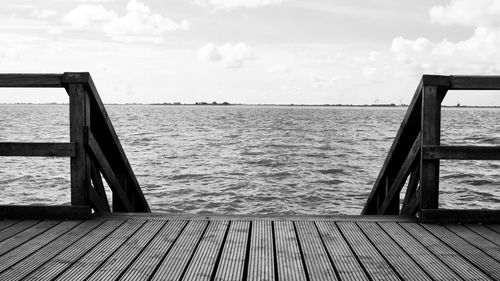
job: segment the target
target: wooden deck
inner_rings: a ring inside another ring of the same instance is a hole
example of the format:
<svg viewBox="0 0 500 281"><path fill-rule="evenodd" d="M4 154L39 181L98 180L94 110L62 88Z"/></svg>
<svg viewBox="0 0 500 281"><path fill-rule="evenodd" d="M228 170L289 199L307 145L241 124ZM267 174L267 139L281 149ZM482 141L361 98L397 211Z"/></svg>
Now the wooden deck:
<svg viewBox="0 0 500 281"><path fill-rule="evenodd" d="M376 216L259 218L251 217L206 217L186 216L170 217L158 215L127 215L123 214L84 220L0 220L0 280L500 280L500 224L421 224L412 219Z"/></svg>

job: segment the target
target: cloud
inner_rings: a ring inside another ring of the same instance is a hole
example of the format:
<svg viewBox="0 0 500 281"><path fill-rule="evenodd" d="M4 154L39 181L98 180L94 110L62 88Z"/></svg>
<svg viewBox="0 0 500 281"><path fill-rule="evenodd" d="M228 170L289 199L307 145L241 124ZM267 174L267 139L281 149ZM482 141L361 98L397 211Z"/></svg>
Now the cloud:
<svg viewBox="0 0 500 281"><path fill-rule="evenodd" d="M335 76L321 75L313 73L309 73L309 80L314 88L318 88L332 85L341 80L348 79L352 77L348 75L339 76Z"/></svg>
<svg viewBox="0 0 500 281"><path fill-rule="evenodd" d="M169 18L158 14L153 14L148 6L135 0L131 0L126 7L126 12L122 17L112 10L108 10L101 5L83 4L72 10L64 16L64 21L68 23L74 28L86 28L97 27L113 40L127 42L150 42L159 43L163 41L163 33L178 30L188 30L190 25L187 20L176 22Z"/></svg>
<svg viewBox="0 0 500 281"><path fill-rule="evenodd" d="M34 10L32 14L34 16L38 18L43 19L49 18L54 16L58 13L56 11L52 10Z"/></svg>
<svg viewBox="0 0 500 281"><path fill-rule="evenodd" d="M429 12L432 23L447 24L455 24L471 26L483 26L500 25L500 1L496 0L477 0L473 1L467 0L452 0L448 5L444 6L441 5L432 7Z"/></svg>
<svg viewBox="0 0 500 281"><path fill-rule="evenodd" d="M227 43L223 45L218 46L212 43L209 43L202 47L198 51L198 57L200 61L217 62L221 62L225 68L230 68L234 69L243 67L246 61L255 59L254 53L250 46L244 43L239 43L235 44Z"/></svg>
<svg viewBox="0 0 500 281"><path fill-rule="evenodd" d="M216 10L232 10L238 8L256 8L271 5L276 5L281 3L286 0L195 0L194 3L198 5L203 7L207 7Z"/></svg>
<svg viewBox="0 0 500 281"><path fill-rule="evenodd" d="M71 25L76 28L81 28L89 26L95 23L102 23L110 21L116 18L117 16L116 12L112 11L113 10L109 11L102 6L98 5L82 4L67 13L63 18L63 20Z"/></svg>
<svg viewBox="0 0 500 281"><path fill-rule="evenodd" d="M115 0L77 0L77 2L95 3L113 2Z"/></svg>
<svg viewBox="0 0 500 281"><path fill-rule="evenodd" d="M443 24L462 24L475 26L474 32L470 38L456 42L452 42L446 39L436 42L423 38L412 40L401 37L393 38L391 50L398 62L410 66L418 74L425 73L458 74L500 74L500 1L494 1L480 0L472 2L458 0L450 2L447 6L436 6L431 8L430 13L432 22Z"/></svg>
<svg viewBox="0 0 500 281"><path fill-rule="evenodd" d="M279 63L278 63L271 65L267 70L267 72L272 73L286 73L290 72L290 68L288 65Z"/></svg>

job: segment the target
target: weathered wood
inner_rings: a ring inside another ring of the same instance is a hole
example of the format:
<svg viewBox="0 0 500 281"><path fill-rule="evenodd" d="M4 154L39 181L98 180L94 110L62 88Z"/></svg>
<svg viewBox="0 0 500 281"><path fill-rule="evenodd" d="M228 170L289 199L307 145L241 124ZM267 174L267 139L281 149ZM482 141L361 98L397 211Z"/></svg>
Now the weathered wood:
<svg viewBox="0 0 500 281"><path fill-rule="evenodd" d="M298 221L293 223L296 228L297 236L300 243L303 255L303 259L305 262L309 275L309 280L338 280L335 270L331 263L327 252L323 244L316 228L313 222L306 222Z"/></svg>
<svg viewBox="0 0 500 281"><path fill-rule="evenodd" d="M464 280L491 280L486 275L454 250L416 223L400 223L399 225L415 238L423 246L431 252Z"/></svg>
<svg viewBox="0 0 500 281"><path fill-rule="evenodd" d="M33 226L40 222L41 221L35 220L23 220L19 222L12 225L7 228L1 230L0 233L0 241L6 240L7 239L12 236L16 235L16 234L21 232L28 228Z"/></svg>
<svg viewBox="0 0 500 281"><path fill-rule="evenodd" d="M248 275L247 280L251 281L270 280L276 280L274 271L275 259L273 252L273 238L271 221L252 221L252 228L249 260L248 263Z"/></svg>
<svg viewBox="0 0 500 281"><path fill-rule="evenodd" d="M424 209L419 211L419 217L422 222L430 222L453 223L500 223L500 210L467 209Z"/></svg>
<svg viewBox="0 0 500 281"><path fill-rule="evenodd" d="M91 215L91 206L85 206L62 205L54 206L29 205L0 205L0 218L21 219L25 218L36 219L80 219L89 218Z"/></svg>
<svg viewBox="0 0 500 281"><path fill-rule="evenodd" d="M81 84L69 84L66 88L69 96L70 118L70 141L76 144L76 155L72 157L70 162L71 170L71 205L86 205L88 201L88 192L90 185L90 171L87 171L86 155L84 147L84 128L89 124L86 124L88 107L85 90Z"/></svg>
<svg viewBox="0 0 500 281"><path fill-rule="evenodd" d="M126 211L130 212L134 212L133 208L126 193L121 185L119 180L96 140L94 136L91 132L87 132L87 141L86 145L94 162L99 168L107 182L109 186L112 190L115 195L120 199L121 204L125 207ZM113 205L114 211L123 211L121 210L116 210L114 203Z"/></svg>
<svg viewBox="0 0 500 281"><path fill-rule="evenodd" d="M388 213L390 206L395 199L399 205L399 195L411 170L411 168L415 166L419 156L420 156L421 140L420 133L416 138L413 145L400 168L391 185L378 212L380 214L390 214L395 215L399 214L399 209L393 210L397 213Z"/></svg>
<svg viewBox="0 0 500 281"><path fill-rule="evenodd" d="M65 271L59 276L58 276L56 280L84 280L102 264L106 261L109 256L114 252L132 236L144 223L144 221L130 220L132 221L127 221L118 227L115 232L112 233L89 251L85 255L75 262Z"/></svg>
<svg viewBox="0 0 500 281"><path fill-rule="evenodd" d="M317 221L316 224L318 231L335 268L341 280L369 280L361 265L359 263L356 256L353 252L340 232L334 222Z"/></svg>
<svg viewBox="0 0 500 281"><path fill-rule="evenodd" d="M306 270L303 265L300 251L298 243L293 224L291 221L274 221L274 234L278 280L307 280L306 274Z"/></svg>
<svg viewBox="0 0 500 281"><path fill-rule="evenodd" d="M475 160L500 160L500 146L445 146L427 145L423 147L422 156L425 160L442 159L452 159Z"/></svg>
<svg viewBox="0 0 500 281"><path fill-rule="evenodd" d="M413 168L411 174L407 187L405 196L402 204L401 211L400 215L415 215L418 204L416 196L419 194L417 191L419 181L420 177L420 163L417 163Z"/></svg>
<svg viewBox="0 0 500 281"><path fill-rule="evenodd" d="M188 224L158 267L151 280L180 280L186 268L189 261L196 250L197 246L207 227L208 222L204 221L190 221Z"/></svg>
<svg viewBox="0 0 500 281"><path fill-rule="evenodd" d="M96 190L94 188L90 188L89 193L89 202L94 210L97 214L107 213L110 212L109 205L108 205L104 202L102 197L100 197Z"/></svg>
<svg viewBox="0 0 500 281"><path fill-rule="evenodd" d="M0 230L2 230L11 226L19 222L19 220L0 220Z"/></svg>
<svg viewBox="0 0 500 281"><path fill-rule="evenodd" d="M120 275L129 265L166 223L163 221L146 221L137 232L136 232L125 242L121 245L119 249L106 259L104 263L95 271L92 274L87 280L116 280Z"/></svg>
<svg viewBox="0 0 500 281"><path fill-rule="evenodd" d="M102 180L100 172L99 172L95 166L96 165L92 165L91 170L91 174L92 184L95 190L103 202L105 206L105 212L111 212L111 211L107 197Z"/></svg>
<svg viewBox="0 0 500 281"><path fill-rule="evenodd" d="M391 237L386 234L377 224L360 222L358 225L369 239L385 258L399 274L404 280L413 280L417 281L424 280L432 280L415 262L412 258L411 258L393 241Z"/></svg>
<svg viewBox="0 0 500 281"><path fill-rule="evenodd" d="M127 269L122 275L119 280L148 280L165 257L170 251L174 244L187 225L187 221L168 221L165 225L146 247L144 249L141 253Z"/></svg>
<svg viewBox="0 0 500 281"><path fill-rule="evenodd" d="M446 225L446 227L454 233L466 241L475 246L479 249L493 258L498 261L500 261L500 247L494 243L485 238L462 225L452 224Z"/></svg>
<svg viewBox="0 0 500 281"><path fill-rule="evenodd" d="M445 88L449 88L450 86L450 76L436 75L428 75L424 74L423 76L422 74L422 82L423 86L436 86Z"/></svg>
<svg viewBox="0 0 500 281"><path fill-rule="evenodd" d="M0 87L50 87L54 88L63 87L62 78L62 74L45 74L23 73L16 74L0 74Z"/></svg>
<svg viewBox="0 0 500 281"><path fill-rule="evenodd" d="M449 230L445 228L441 225L433 224L423 224L423 227L433 234L465 258L471 263L480 269L490 277L494 280L500 280L500 263L480 250L464 240Z"/></svg>
<svg viewBox="0 0 500 281"><path fill-rule="evenodd" d="M75 143L29 143L7 142L0 142L0 156L30 156L53 157L74 157L76 153Z"/></svg>
<svg viewBox="0 0 500 281"><path fill-rule="evenodd" d="M0 244L0 255L2 255L22 244L34 237L47 230L60 223L62 221L50 220L46 220L48 221L43 221L33 226L22 231L7 239L3 240Z"/></svg>
<svg viewBox="0 0 500 281"><path fill-rule="evenodd" d="M421 246L417 240L396 223L379 223L379 225L399 246L402 249L434 280L460 280L461 278L426 248Z"/></svg>
<svg viewBox="0 0 500 281"><path fill-rule="evenodd" d="M27 249L31 254L5 271L0 274L0 280L8 280L15 281L20 280L38 268L45 263L50 261L52 258L84 236L100 224L105 221L101 219L97 219L93 220L89 220L85 221L68 232L49 243L40 249L33 253L33 250ZM38 238L33 240L37 242Z"/></svg>
<svg viewBox="0 0 500 281"><path fill-rule="evenodd" d="M423 86L421 130L422 130L422 145L440 145L440 139L441 101L438 94L438 90L436 86ZM420 209L438 209L439 189L439 160L430 160L422 159L420 167Z"/></svg>
<svg viewBox="0 0 500 281"><path fill-rule="evenodd" d="M88 73L63 73L63 80L69 82L74 81L83 83L89 97L91 106L91 115L92 131L101 147L106 153L107 161L113 161L112 166L116 174L123 173L124 189L131 193L133 200L131 202L135 208L135 212L150 212L149 207L135 176L123 149L109 117L91 77ZM117 204L113 204L113 208L117 205L119 211L127 211L120 209L121 205L119 201ZM123 178L119 177L120 181Z"/></svg>
<svg viewBox="0 0 500 281"><path fill-rule="evenodd" d="M191 261L188 265L186 272L182 280L197 280L201 281L204 280L208 281L211 280L213 272L216 267L218 253L219 254L224 246L224 238L227 234L229 225L229 221L225 220L218 220L216 221L210 221L209 225Z"/></svg>
<svg viewBox="0 0 500 281"><path fill-rule="evenodd" d="M500 90L500 76L460 76L455 75L449 76L450 84L450 89L457 90Z"/></svg>
<svg viewBox="0 0 500 281"><path fill-rule="evenodd" d="M389 172L397 170L400 167L420 130L421 108L422 98L423 78L419 84L412 99L394 140L389 151L369 196L362 211L362 215L373 215L378 214L377 209L378 205L376 203L379 193L384 189L384 185Z"/></svg>
<svg viewBox="0 0 500 281"><path fill-rule="evenodd" d="M22 280L53 280L69 267L97 245L120 226L125 222L122 220L116 219L114 220L109 220L101 224L79 240L63 250L52 259L45 263L27 276Z"/></svg>
<svg viewBox="0 0 500 281"><path fill-rule="evenodd" d="M384 258L378 251L354 222L338 222L337 224L343 236L348 243L363 267L369 275L372 280L401 280Z"/></svg>
<svg viewBox="0 0 500 281"><path fill-rule="evenodd" d="M494 243L498 246L500 246L500 233L496 232L489 228L481 224L467 224L466 227L471 230L485 238Z"/></svg>
<svg viewBox="0 0 500 281"><path fill-rule="evenodd" d="M221 281L225 280L230 281L244 280L244 268L248 236L250 229L250 222L246 221L238 221L234 222L231 222L230 228L224 246L218 267L215 276L214 280Z"/></svg>
<svg viewBox="0 0 500 281"><path fill-rule="evenodd" d="M70 230L76 226L81 223L81 221L74 220L70 221L64 221L56 225L51 224L51 228L40 234L40 229L35 230L36 239L31 239L20 245L8 252L0 256L0 272L4 271L8 268L16 264L23 259ZM8 280L6 279L0 279L1 280ZM29 231L25 231L26 233ZM8 242L8 240L4 242Z"/></svg>

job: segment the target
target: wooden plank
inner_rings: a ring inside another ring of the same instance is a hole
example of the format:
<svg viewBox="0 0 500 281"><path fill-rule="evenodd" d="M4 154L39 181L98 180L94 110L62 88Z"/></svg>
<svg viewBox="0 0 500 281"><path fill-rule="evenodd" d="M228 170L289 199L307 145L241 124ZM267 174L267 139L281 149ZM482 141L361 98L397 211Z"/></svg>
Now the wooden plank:
<svg viewBox="0 0 500 281"><path fill-rule="evenodd" d="M464 280L491 280L484 273L469 262L463 257L436 237L427 231L421 226L415 223L400 223L398 224L417 240L427 249L431 252Z"/></svg>
<svg viewBox="0 0 500 281"><path fill-rule="evenodd" d="M341 280L369 280L362 267L359 263L356 256L354 254L338 229L334 222L318 221L315 223L331 259Z"/></svg>
<svg viewBox="0 0 500 281"><path fill-rule="evenodd" d="M117 280L121 273L127 269L130 264L147 245L165 224L165 221L146 221L144 225L128 240L114 253L86 280Z"/></svg>
<svg viewBox="0 0 500 281"><path fill-rule="evenodd" d="M61 74L46 74L24 73L19 73L17 74L0 74L0 87L50 87L54 88L63 87Z"/></svg>
<svg viewBox="0 0 500 281"><path fill-rule="evenodd" d="M399 209L395 209L396 213L388 212L391 204L396 200L399 205L399 195L408 176L412 169L416 165L417 157L419 156L421 147L421 138L420 133L415 140L415 141L394 179L386 195L378 213L383 215L388 214L396 215L399 214Z"/></svg>
<svg viewBox="0 0 500 281"><path fill-rule="evenodd" d="M11 226L19 222L19 220L1 220L0 223L0 230L2 230Z"/></svg>
<svg viewBox="0 0 500 281"><path fill-rule="evenodd" d="M1 230L0 233L0 241L7 239L12 236L23 231L28 228L39 223L41 221L35 220L23 220L19 222L9 226L10 227Z"/></svg>
<svg viewBox="0 0 500 281"><path fill-rule="evenodd" d="M457 90L500 90L500 76L463 76L452 75L450 78L450 89Z"/></svg>
<svg viewBox="0 0 500 281"><path fill-rule="evenodd" d="M496 244L490 241L485 238L462 225L452 224L447 224L446 227L454 233L459 236L466 241L475 246L490 256L500 262L500 247ZM500 240L496 241L500 243Z"/></svg>
<svg viewBox="0 0 500 281"><path fill-rule="evenodd" d="M20 245L14 249L4 254L0 258L0 272L4 271L26 257L62 235L81 223L81 221L74 220L70 221L64 221ZM7 280L5 279L0 279L1 280Z"/></svg>
<svg viewBox="0 0 500 281"><path fill-rule="evenodd" d="M364 268L372 280L401 280L373 245L354 222L338 222L337 225L343 236L346 240Z"/></svg>
<svg viewBox="0 0 500 281"><path fill-rule="evenodd" d="M31 219L83 219L91 217L91 206L78 206L64 205L54 206L32 205L0 205L0 218L22 219L26 218Z"/></svg>
<svg viewBox="0 0 500 281"><path fill-rule="evenodd" d="M0 242L0 255L2 255L31 239L60 223L61 221L49 220L47 221L42 221L29 228L25 229L21 232L20 232L9 238Z"/></svg>
<svg viewBox="0 0 500 281"><path fill-rule="evenodd" d="M100 173L95 166L96 165L92 165L91 170L91 174L92 184L97 193L104 203L106 212L111 212L111 211L107 197L102 180L101 174Z"/></svg>
<svg viewBox="0 0 500 281"><path fill-rule="evenodd" d="M274 221L274 235L275 243L278 280L307 280L306 271L302 262L302 259L298 243L293 224L291 221Z"/></svg>
<svg viewBox="0 0 500 281"><path fill-rule="evenodd" d="M231 224L224 246L218 267L215 276L215 280L233 281L240 280L244 280L244 270L245 258L250 227L250 221L233 221Z"/></svg>
<svg viewBox="0 0 500 281"><path fill-rule="evenodd" d="M90 250L103 240L125 222L123 220L115 219L113 220L109 220L101 224L96 228L73 244L66 248L61 252L38 268L27 276L22 279L24 280L52 280L58 276L74 263L87 253Z"/></svg>
<svg viewBox="0 0 500 281"><path fill-rule="evenodd" d="M89 201L94 210L96 215L99 214L108 213L110 212L109 205L107 205L105 201L99 196L97 192L94 188L90 188L89 191Z"/></svg>
<svg viewBox="0 0 500 281"><path fill-rule="evenodd" d="M420 220L423 222L430 222L453 223L496 223L500 222L500 210L471 209L424 209L419 212Z"/></svg>
<svg viewBox="0 0 500 281"><path fill-rule="evenodd" d="M465 258L471 263L480 269L491 278L495 280L500 280L500 271L498 270L500 267L500 263L477 248L467 242L452 232L441 225L433 224L423 224L422 226L437 237L446 244Z"/></svg>
<svg viewBox="0 0 500 281"><path fill-rule="evenodd" d="M420 130L421 109L422 97L423 80L422 78L409 105L406 113L396 135L373 187L371 192L366 202L362 211L362 215L372 215L377 214L376 201L378 194L384 187L384 183L389 172L398 169L405 158L412 145Z"/></svg>
<svg viewBox="0 0 500 281"><path fill-rule="evenodd" d="M103 222L105 221L101 219L97 219L93 220L89 220L85 221L60 237L49 243L38 251L34 252L26 258L19 262L0 274L0 280L20 280L32 272L45 263L52 259L63 250L74 243Z"/></svg>
<svg viewBox="0 0 500 281"><path fill-rule="evenodd" d="M69 96L70 120L70 141L75 143L77 152L75 156L71 157L70 163L71 171L71 205L86 205L88 201L88 191L90 187L90 171L87 171L86 154L84 147L84 129L86 125L86 115L87 111L86 106L85 90L81 84L69 84L66 88Z"/></svg>
<svg viewBox="0 0 500 281"><path fill-rule="evenodd" d="M309 274L309 280L338 280L335 270L331 263L327 252L324 246L316 228L313 222L296 221L295 224L297 235L300 242L304 260Z"/></svg>
<svg viewBox="0 0 500 281"><path fill-rule="evenodd" d="M471 230L480 235L499 246L500 246L500 233L496 232L489 228L481 224L467 224L466 227Z"/></svg>
<svg viewBox="0 0 500 281"><path fill-rule="evenodd" d="M445 88L449 88L450 84L450 76L438 75L428 75L424 74L423 76L422 74L422 81L424 86L437 86Z"/></svg>
<svg viewBox="0 0 500 281"><path fill-rule="evenodd" d="M422 145L440 145L440 139L441 101L438 92L437 86L423 86L422 103ZM439 160L430 160L422 159L420 175L420 209L438 209L439 191Z"/></svg>
<svg viewBox="0 0 500 281"><path fill-rule="evenodd" d="M180 280L182 277L184 272L187 267L190 260L196 250L197 246L207 227L208 222L204 221L190 221L163 260L150 280Z"/></svg>
<svg viewBox="0 0 500 281"><path fill-rule="evenodd" d="M52 157L74 157L76 153L75 143L31 143L9 142L0 142L0 156L29 156Z"/></svg>
<svg viewBox="0 0 500 281"><path fill-rule="evenodd" d="M419 193L417 191L419 181L420 177L420 163L417 163L412 170L412 173L408 182L406 193L402 204L401 211L401 215L415 215L418 205L418 201L416 197Z"/></svg>
<svg viewBox="0 0 500 281"><path fill-rule="evenodd" d="M106 261L108 257L112 254L132 236L144 223L144 221L134 220L128 220L120 226L112 233L82 257L72 264L69 268L56 278L56 280L84 280L95 270Z"/></svg>
<svg viewBox="0 0 500 281"><path fill-rule="evenodd" d="M475 160L500 160L500 146L445 146L427 145L423 147L422 157L429 160L434 159L452 159Z"/></svg>
<svg viewBox="0 0 500 281"><path fill-rule="evenodd" d="M88 72L80 73L69 73L67 72L63 74L63 80L66 83L83 83L84 86L89 96L91 105L91 112L92 132L98 135L98 141L102 140L103 142L98 142L105 147L101 147L107 153L108 159L114 159L113 167L117 167L115 171L123 171L127 183L126 190L130 189L134 194L133 198L137 202L136 207L136 211L145 212L150 212L149 207L131 167L105 108L100 98L96 87L89 73Z"/></svg>
<svg viewBox="0 0 500 281"><path fill-rule="evenodd" d="M211 280L212 274L216 266L217 257L223 246L224 237L228 231L229 221L225 220L218 220L216 221L210 221L209 225L189 265L183 277L183 280Z"/></svg>
<svg viewBox="0 0 500 281"><path fill-rule="evenodd" d="M413 259L418 265L421 268L434 280L460 280L461 278L431 252L426 248L416 239L407 232L397 223L379 223L380 227ZM420 237L420 239L425 239L424 237Z"/></svg>
<svg viewBox="0 0 500 281"><path fill-rule="evenodd" d="M92 133L88 132L87 142L87 146L94 161L94 162L99 168L107 182L109 186L112 190L114 195L118 196L121 203L128 212L133 212L135 211L126 193L117 176L105 156L103 152ZM113 206L114 211L119 211L121 210L116 210L114 204Z"/></svg>
<svg viewBox="0 0 500 281"><path fill-rule="evenodd" d="M399 247L397 243L396 243L375 223L359 222L358 225L373 244L404 280L432 280L408 255L408 254Z"/></svg>
<svg viewBox="0 0 500 281"><path fill-rule="evenodd" d="M119 280L146 280L151 277L151 276L164 258L171 249L171 248L187 225L187 221L168 221L159 232L145 248L141 253L127 269Z"/></svg>
<svg viewBox="0 0 500 281"><path fill-rule="evenodd" d="M250 248L247 280L251 281L270 280L276 280L274 268L275 260L273 250L273 238L271 221L252 221L252 228Z"/></svg>

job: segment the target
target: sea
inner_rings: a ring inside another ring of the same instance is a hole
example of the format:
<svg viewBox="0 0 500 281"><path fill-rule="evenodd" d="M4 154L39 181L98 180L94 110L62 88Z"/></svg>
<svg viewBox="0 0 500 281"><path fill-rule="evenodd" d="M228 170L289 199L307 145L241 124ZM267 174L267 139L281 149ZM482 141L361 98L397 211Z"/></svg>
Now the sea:
<svg viewBox="0 0 500 281"><path fill-rule="evenodd" d="M406 111L404 107L243 106L106 105L108 113L145 196L153 212L164 213L213 214L314 215L359 214L376 179ZM48 204L70 204L70 181L69 158L23 157L0 157L0 204ZM500 208L500 161L473 161L441 160L440 179L440 208ZM69 109L67 105L0 105L0 142L69 142ZM500 108L446 108L442 109L441 143L451 145L500 145Z"/></svg>

